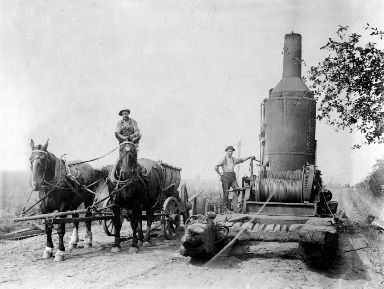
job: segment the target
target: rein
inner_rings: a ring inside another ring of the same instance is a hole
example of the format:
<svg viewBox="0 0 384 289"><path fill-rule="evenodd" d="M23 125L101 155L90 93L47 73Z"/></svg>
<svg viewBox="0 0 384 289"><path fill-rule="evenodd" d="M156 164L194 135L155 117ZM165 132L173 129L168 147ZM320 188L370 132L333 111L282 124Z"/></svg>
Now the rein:
<svg viewBox="0 0 384 289"><path fill-rule="evenodd" d="M70 166L75 165L86 163L98 160L105 157L113 152L117 149L123 144L132 143L130 144L135 144L136 146L138 145L134 143L129 141L125 141L121 143L116 147L109 152L99 157L95 158L85 161L78 162L74 163L71 163Z"/></svg>
<svg viewBox="0 0 384 289"><path fill-rule="evenodd" d="M136 173L133 177L129 178L126 180L121 180L121 175L122 171L120 167L119 179L118 180L115 178L116 168L117 170L117 165L127 154L133 158L133 157L130 151L129 151L124 154L124 155L120 157L112 169L109 175L109 179L110 179L112 183L116 183L116 187L117 189L120 184L124 184L124 188L128 183L132 183L135 176L137 176L140 180L137 170L135 171ZM129 141L125 141L121 143L120 143L118 147L121 147L122 145L129 144L135 145L136 147L138 146L134 143ZM130 172L133 174L134 173L134 169L133 166Z"/></svg>

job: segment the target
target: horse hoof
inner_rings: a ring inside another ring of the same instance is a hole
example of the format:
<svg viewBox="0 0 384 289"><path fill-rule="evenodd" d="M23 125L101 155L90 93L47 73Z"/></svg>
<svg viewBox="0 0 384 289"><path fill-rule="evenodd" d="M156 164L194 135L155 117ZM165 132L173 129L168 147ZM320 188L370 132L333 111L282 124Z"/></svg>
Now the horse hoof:
<svg viewBox="0 0 384 289"><path fill-rule="evenodd" d="M140 247L144 244L143 243L140 239L138 242L138 246Z"/></svg>
<svg viewBox="0 0 384 289"><path fill-rule="evenodd" d="M92 247L92 239L90 238L85 238L84 241L84 248L88 248Z"/></svg>
<svg viewBox="0 0 384 289"><path fill-rule="evenodd" d="M54 261L59 262L60 262L64 261L65 253L64 251L58 250L56 251L58 252L56 252Z"/></svg>
<svg viewBox="0 0 384 289"><path fill-rule="evenodd" d="M129 253L138 253L139 252L139 248L135 247L130 247L129 249Z"/></svg>
<svg viewBox="0 0 384 289"><path fill-rule="evenodd" d="M45 250L44 250L42 258L45 259L50 259L53 255L53 248L48 247L47 246Z"/></svg>
<svg viewBox="0 0 384 289"><path fill-rule="evenodd" d="M68 245L68 249L71 250L77 247L77 243L71 243Z"/></svg>
<svg viewBox="0 0 384 289"><path fill-rule="evenodd" d="M112 253L116 253L121 252L121 248L119 247L112 247L111 251Z"/></svg>
<svg viewBox="0 0 384 289"><path fill-rule="evenodd" d="M84 243L84 248L91 248L92 247L92 243Z"/></svg>
<svg viewBox="0 0 384 289"><path fill-rule="evenodd" d="M147 247L151 246L151 243L149 241L145 241L143 244L143 247Z"/></svg>

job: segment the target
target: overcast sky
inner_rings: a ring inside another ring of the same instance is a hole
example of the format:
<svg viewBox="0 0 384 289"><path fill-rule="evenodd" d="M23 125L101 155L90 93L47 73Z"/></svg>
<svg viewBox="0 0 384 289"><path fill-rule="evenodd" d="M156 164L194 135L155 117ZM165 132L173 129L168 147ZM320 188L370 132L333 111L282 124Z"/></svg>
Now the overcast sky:
<svg viewBox="0 0 384 289"><path fill-rule="evenodd" d="M142 133L139 156L168 162L183 168L182 176L190 178L200 175L207 178L215 177L213 167L223 155L225 146L242 141L242 155L259 155L258 137L260 124L259 110L261 101L268 96L268 90L277 84L282 75L282 54L284 35L293 31L303 35L303 57L306 63L303 72L325 55L318 49L335 33L339 24L350 26L353 31L361 32L366 23L383 28L384 18L384 1L204 1L163 0L159 1L42 1L26 0L21 1L0 1L0 106L1 120L0 169L21 169L28 168L30 138L41 144L50 137L49 150L58 156L66 153L68 159L87 159L102 155L115 147L117 143L113 133L120 109L129 108ZM384 156L384 146L372 145L359 150L350 150L351 145L362 140L358 134L337 133L325 124L317 124L318 155L318 164L327 180L355 183L368 174L376 158ZM97 166L114 163L115 154L96 163Z"/></svg>

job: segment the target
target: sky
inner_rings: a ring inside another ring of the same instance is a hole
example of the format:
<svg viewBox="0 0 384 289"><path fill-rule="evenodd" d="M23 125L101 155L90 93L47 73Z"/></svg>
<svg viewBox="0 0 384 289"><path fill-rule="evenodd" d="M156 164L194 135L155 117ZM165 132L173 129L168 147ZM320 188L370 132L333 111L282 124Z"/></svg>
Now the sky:
<svg viewBox="0 0 384 289"><path fill-rule="evenodd" d="M320 49L335 32L339 25L349 25L352 31L363 32L366 22L383 29L384 17L384 1L256 1L252 0L224 1L167 0L157 1L72 1L25 0L21 1L0 1L0 156L0 170L29 169L30 139L41 144L50 139L48 150L59 156L66 154L67 159L86 160L105 154L117 146L114 131L120 109L129 108L142 133L139 156L159 160L182 167L182 178L215 178L214 166L224 155L226 145L235 145L241 140L241 156L259 155L260 104L281 78L284 35L293 31L303 36L302 56L306 64L302 72L321 60L324 54ZM318 123L316 137L318 142L317 163L326 180L343 183L356 183L366 176L377 158L384 158L384 147L377 145L366 146L359 150L352 150L350 146L363 140L359 133L338 132L324 123ZM97 167L113 163L118 155L112 154L92 164ZM241 167L242 173L247 173L248 162Z"/></svg>

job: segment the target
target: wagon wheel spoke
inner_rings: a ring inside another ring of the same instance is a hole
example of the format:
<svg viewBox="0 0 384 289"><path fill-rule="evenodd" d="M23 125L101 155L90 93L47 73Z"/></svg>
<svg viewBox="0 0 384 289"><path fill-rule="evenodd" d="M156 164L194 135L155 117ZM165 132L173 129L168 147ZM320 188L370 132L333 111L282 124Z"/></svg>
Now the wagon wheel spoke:
<svg viewBox="0 0 384 289"><path fill-rule="evenodd" d="M115 228L114 226L112 216L113 218L113 213L110 209L106 211L107 216L108 215L111 215L111 219L105 220L103 222L103 227L106 234L106 235L110 236L114 236L115 234ZM108 199L104 201L103 206L106 207L110 205L111 205L111 201L112 200Z"/></svg>
<svg viewBox="0 0 384 289"><path fill-rule="evenodd" d="M168 239L172 236L171 235L175 233L180 224L180 209L179 204L176 198L172 197L170 197L165 200L163 207L163 210L166 215L165 218L165 223L163 226L163 233L165 238Z"/></svg>

